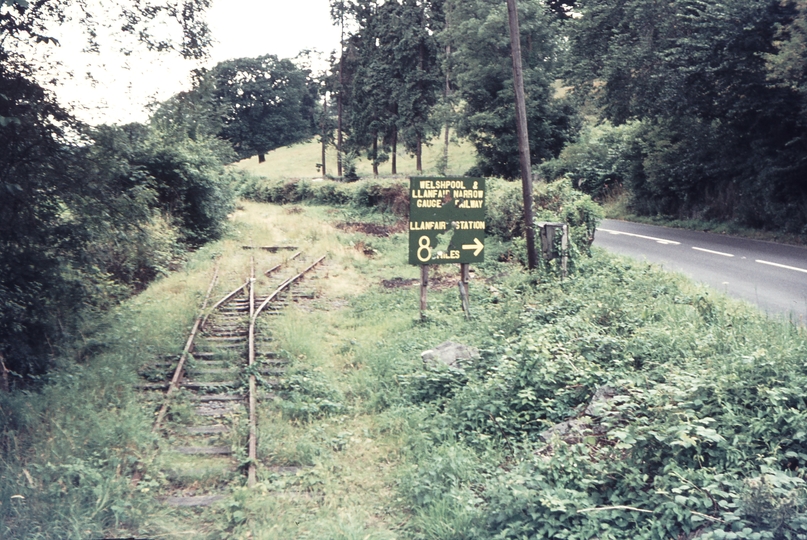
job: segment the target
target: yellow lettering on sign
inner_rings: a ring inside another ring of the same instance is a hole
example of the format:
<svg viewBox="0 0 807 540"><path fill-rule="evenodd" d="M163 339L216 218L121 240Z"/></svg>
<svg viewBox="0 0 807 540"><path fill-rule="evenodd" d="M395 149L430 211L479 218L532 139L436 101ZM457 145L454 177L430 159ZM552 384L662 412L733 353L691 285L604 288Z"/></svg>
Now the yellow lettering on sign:
<svg viewBox="0 0 807 540"><path fill-rule="evenodd" d="M419 208L438 208L442 207L442 202L438 199L429 199L425 200L421 199L417 199L416 206Z"/></svg>
<svg viewBox="0 0 807 540"><path fill-rule="evenodd" d="M434 254L434 259L445 260L455 260L460 258L460 250L451 250L446 252L440 251Z"/></svg>
<svg viewBox="0 0 807 540"><path fill-rule="evenodd" d="M440 197L438 190L434 189L429 189L425 190L422 189L418 190L412 190L411 197L417 199L432 199Z"/></svg>
<svg viewBox="0 0 807 540"><path fill-rule="evenodd" d="M423 221L419 222L409 222L409 230L418 231L423 231L434 230L443 231L447 229L447 222L443 221L430 221L428 222Z"/></svg>
<svg viewBox="0 0 807 540"><path fill-rule="evenodd" d="M454 190L453 194L454 198L459 198L482 199L484 196L484 190Z"/></svg>
<svg viewBox="0 0 807 540"><path fill-rule="evenodd" d="M465 230L484 230L485 226L485 221L456 221L452 223L456 229Z"/></svg>

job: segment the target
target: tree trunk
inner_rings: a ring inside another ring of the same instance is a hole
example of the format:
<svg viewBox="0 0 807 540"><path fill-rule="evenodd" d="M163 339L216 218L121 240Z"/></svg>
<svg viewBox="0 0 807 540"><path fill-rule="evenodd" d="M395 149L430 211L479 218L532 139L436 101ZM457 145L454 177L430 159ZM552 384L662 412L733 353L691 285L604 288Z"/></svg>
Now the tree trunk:
<svg viewBox="0 0 807 540"><path fill-rule="evenodd" d="M448 164L449 142L449 135L450 127L448 121L445 126L444 144L443 155L445 164L447 169Z"/></svg>
<svg viewBox="0 0 807 540"><path fill-rule="evenodd" d="M4 358L2 354L0 354L0 390L1 390L7 393L11 390L10 389L8 375L8 370L5 365Z"/></svg>
<svg viewBox="0 0 807 540"><path fill-rule="evenodd" d="M327 97L323 97L323 115L321 125L322 138L321 149L321 157L322 175L323 179L326 178L327 173L326 170L326 157L327 135L325 132L326 128L326 121L328 108L327 105Z"/></svg>
<svg viewBox="0 0 807 540"><path fill-rule="evenodd" d="M418 50L419 56L419 70L418 85L421 97L423 94L423 83L424 61L424 46L422 40L420 41ZM416 169L418 173L422 173L422 136L419 132L417 136L416 159ZM422 119L418 117L416 120L418 123L418 131L420 131L422 124Z"/></svg>
<svg viewBox="0 0 807 540"><path fill-rule="evenodd" d="M343 135L342 131L343 123L343 80L344 52L340 58L339 79L339 91L337 97L337 112L338 116L337 137L337 176L341 178L343 175L342 152L343 142Z"/></svg>
<svg viewBox="0 0 807 540"><path fill-rule="evenodd" d="M264 153L259 153L258 155L258 159L259 163L263 163L266 161Z"/></svg>
<svg viewBox="0 0 807 540"><path fill-rule="evenodd" d="M535 232L533 220L533 193L529 142L523 79L519 26L516 0L507 0L513 71L513 81L516 99L516 122L521 170L524 207L524 223L527 248L528 264L529 269L534 269L537 265L537 254L535 248Z"/></svg>
<svg viewBox="0 0 807 540"><path fill-rule="evenodd" d="M374 177L378 177L378 163L377 159L378 149L378 137L376 132L373 133L372 154L372 161L373 173Z"/></svg>
<svg viewBox="0 0 807 540"><path fill-rule="evenodd" d="M394 128L392 138L392 145L391 168L391 174L396 176L397 172L397 128Z"/></svg>
<svg viewBox="0 0 807 540"><path fill-rule="evenodd" d="M422 138L420 134L417 135L416 150L416 169L418 173L422 173Z"/></svg>
<svg viewBox="0 0 807 540"><path fill-rule="evenodd" d="M342 132L343 126L343 95L344 89L343 82L344 60L344 2L342 2L340 13L340 58L339 65L337 105L338 124L337 129L337 176L341 179L343 176L342 152L343 142L343 136Z"/></svg>

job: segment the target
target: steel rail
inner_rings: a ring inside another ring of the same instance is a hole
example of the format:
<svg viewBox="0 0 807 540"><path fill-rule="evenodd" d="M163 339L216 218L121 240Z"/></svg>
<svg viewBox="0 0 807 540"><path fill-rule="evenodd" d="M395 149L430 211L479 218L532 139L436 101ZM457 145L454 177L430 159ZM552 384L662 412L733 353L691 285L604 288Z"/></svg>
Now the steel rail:
<svg viewBox="0 0 807 540"><path fill-rule="evenodd" d="M153 427L152 432L156 432L159 428L167 412L169 404L169 397L177 388L184 369L184 365L187 358L193 349L195 338L202 325L202 321L206 318L205 313L207 304L218 277L219 266L218 261L215 266L214 273L206 293L202 307L195 321L172 378L167 389L163 403L158 413Z"/></svg>
<svg viewBox="0 0 807 540"><path fill-rule="evenodd" d="M271 301L275 300L277 296L295 282L302 278L303 276L314 268L324 260L327 256L323 256L316 261L297 275L289 278L279 285L274 292L269 295L260 305L255 311L251 318L254 322L263 310Z"/></svg>
<svg viewBox="0 0 807 540"><path fill-rule="evenodd" d="M224 304L229 301L242 291L246 287L249 285L249 281L246 281L245 283L226 295L221 299L213 306L212 306L204 316L200 328L204 329L208 319L211 314Z"/></svg>
<svg viewBox="0 0 807 540"><path fill-rule="evenodd" d="M248 469L248 487L254 487L256 480L257 442L256 385L256 377L250 368L248 396L249 424L248 458L249 462ZM251 260L251 272L249 294L250 321L248 335L248 369L254 365L255 361L255 293L254 289L255 277L255 273L254 256Z"/></svg>
<svg viewBox="0 0 807 540"><path fill-rule="evenodd" d="M279 269L285 264L290 261L296 259L303 251L299 251L293 255L280 264L278 264L264 272L265 276L269 276L273 273Z"/></svg>

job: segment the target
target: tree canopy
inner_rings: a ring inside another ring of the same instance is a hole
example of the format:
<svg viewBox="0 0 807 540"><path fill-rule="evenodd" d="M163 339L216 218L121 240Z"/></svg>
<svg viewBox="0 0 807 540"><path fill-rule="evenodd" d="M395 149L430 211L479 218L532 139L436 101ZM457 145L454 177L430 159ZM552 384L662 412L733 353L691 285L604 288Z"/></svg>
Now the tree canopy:
<svg viewBox="0 0 807 540"><path fill-rule="evenodd" d="M147 48L174 51L187 56L201 57L209 38L203 16L208 0L100 4L49 0L4 0L0 6L0 163L0 363L21 377L42 372L65 347L78 346L94 315L142 287L177 261L183 245L198 244L219 235L231 204L228 174L222 166L223 148L211 138L201 133L194 139L189 128L165 130L166 124L90 127L77 122L36 80L36 69L29 60L27 45L53 46L52 29L78 13L92 50L97 26L111 15L124 33L130 33ZM157 39L151 28L174 20L178 40Z"/></svg>
<svg viewBox="0 0 807 540"><path fill-rule="evenodd" d="M626 182L632 193L633 208L639 212L738 220L748 225L777 227L804 232L807 228L804 131L805 126L800 89L804 47L800 45L804 3L774 0L700 1L587 0L577 3L581 16L570 24L572 61L567 73L578 97L597 107L601 117L617 124L639 120L643 127L635 133L641 142L640 165Z"/></svg>
<svg viewBox="0 0 807 540"><path fill-rule="evenodd" d="M241 158L264 154L271 150L310 138L314 132L314 101L307 84L307 73L288 59L279 59L272 54L255 58L244 58L221 62L208 71L201 72L195 90L201 99L205 100L220 123L217 134L231 143L237 155Z"/></svg>

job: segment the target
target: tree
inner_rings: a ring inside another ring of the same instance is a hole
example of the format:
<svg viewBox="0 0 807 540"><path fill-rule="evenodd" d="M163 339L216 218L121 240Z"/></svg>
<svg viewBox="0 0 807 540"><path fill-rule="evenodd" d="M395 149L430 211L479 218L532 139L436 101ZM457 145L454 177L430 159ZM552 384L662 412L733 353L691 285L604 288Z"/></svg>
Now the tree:
<svg viewBox="0 0 807 540"><path fill-rule="evenodd" d="M321 172L324 179L327 175L326 153L327 147L334 144L334 132L337 127L330 102L334 92L334 88L338 85L338 75L325 68L318 67L325 64L325 59L320 51L312 50L302 50L293 61L306 75L306 84L311 102L312 123L321 149L321 162L316 165ZM329 59L329 65L333 65L335 60L333 52Z"/></svg>
<svg viewBox="0 0 807 540"><path fill-rule="evenodd" d="M338 106L346 112L340 126L351 133L348 144L353 152L366 150L376 175L380 163L392 156L392 173L396 173L396 157L399 144L416 156L418 169L422 170L421 148L424 140L434 131L432 113L441 89L441 61L437 35L442 26L442 1L397 0L393 1L362 0L350 2L334 2L332 10L335 20L355 29L343 42L343 48L338 67L333 66L339 80Z"/></svg>
<svg viewBox="0 0 807 540"><path fill-rule="evenodd" d="M515 117L514 96L506 4L487 0L473 0L453 3L452 15L453 62L457 92L464 105L458 129L476 146L479 164L473 173L514 178L520 175ZM575 118L570 104L554 99L552 86L559 68L559 43L555 17L548 13L540 1L519 2L525 90L531 161L536 164L556 156L575 131Z"/></svg>
<svg viewBox="0 0 807 540"><path fill-rule="evenodd" d="M753 226L774 225L797 231L807 226L805 169L804 121L794 111L799 110L799 94L790 84L771 84L770 60L776 52L777 29L788 28L796 15L795 2L741 0L704 2L699 0L651 1L627 0L589 0L581 4L582 16L572 24L572 54L576 61L568 75L579 91L595 101L606 118L618 124L634 119L643 121L643 174L637 175L632 186L636 210L687 217L692 216L739 220Z"/></svg>
<svg viewBox="0 0 807 540"><path fill-rule="evenodd" d="M78 284L66 277L63 271L67 263L61 254L71 252L79 242L78 231L65 221L61 203L63 194L79 195L85 191L77 178L70 175L73 156L67 144L67 131L75 127L68 114L45 97L45 91L31 80L32 74L17 64L13 73L9 71L8 57L0 50L0 117L7 119L0 127L0 222L0 352L6 359L8 368L18 373L41 372L47 364L47 343L43 336L56 340L59 316L74 313L70 306L80 297Z"/></svg>
<svg viewBox="0 0 807 540"><path fill-rule="evenodd" d="M782 5L794 10L794 15L790 22L777 26L777 31L774 37L774 45L775 51L765 55L768 80L778 87L797 93L801 101L801 114L803 118L807 113L807 0L786 0Z"/></svg>
<svg viewBox="0 0 807 540"><path fill-rule="evenodd" d="M415 155L417 172L422 172L422 144L440 128L433 121L433 110L439 99L442 88L442 63L441 50L437 36L444 26L443 1L421 2L414 0L403 0L395 11L390 10L389 30L385 33L393 51L391 59L395 70L393 92L396 105L396 141L398 131L402 134L401 138L407 151Z"/></svg>
<svg viewBox="0 0 807 540"><path fill-rule="evenodd" d="M99 24L114 25L150 49L176 51L186 56L201 57L210 38L202 18L209 0L178 0L127 2L97 4L67 0L3 0L0 4L0 148L0 280L0 354L4 366L19 375L42 373L64 345L75 341L86 313L105 308L127 292L129 285L147 276L136 271L115 273L120 256L110 257L110 246L123 237L128 243L138 236L130 233L156 224L155 196L146 174L129 163L123 143L125 138L137 139L136 129L124 137L118 134L102 143L108 134L90 132L58 105L53 97L35 81L36 72L27 56L34 46L53 46L52 30L74 14L86 32L88 49L97 50L96 34ZM160 26L161 37L170 27L179 30L174 39L157 39L152 25ZM129 252L129 269L140 265ZM101 147L118 148L108 154ZM165 232L158 226L151 228L155 233ZM138 242L132 252L146 244Z"/></svg>
<svg viewBox="0 0 807 540"><path fill-rule="evenodd" d="M255 58L244 58L222 62L210 70L202 73L197 88L200 93L209 92L212 107L220 116L221 127L218 133L223 139L230 141L237 155L242 159L257 154L262 163L266 152L310 138L314 131L313 115L314 101L306 86L306 73L288 59L279 59L272 54Z"/></svg>
<svg viewBox="0 0 807 540"><path fill-rule="evenodd" d="M390 60L391 51L387 39L382 40L385 17L382 13L387 11L392 4L385 4L386 8L382 9L375 0L354 3L351 7L351 13L358 25L358 30L351 38L351 44L355 47L356 55L355 70L351 79L350 101L347 115L350 133L349 148L355 152L365 149L373 167L373 174L377 176L379 164L387 160L388 156L385 146L379 147L379 137L385 141L390 139L384 136L393 131L395 124L395 106L392 92L393 66Z"/></svg>

